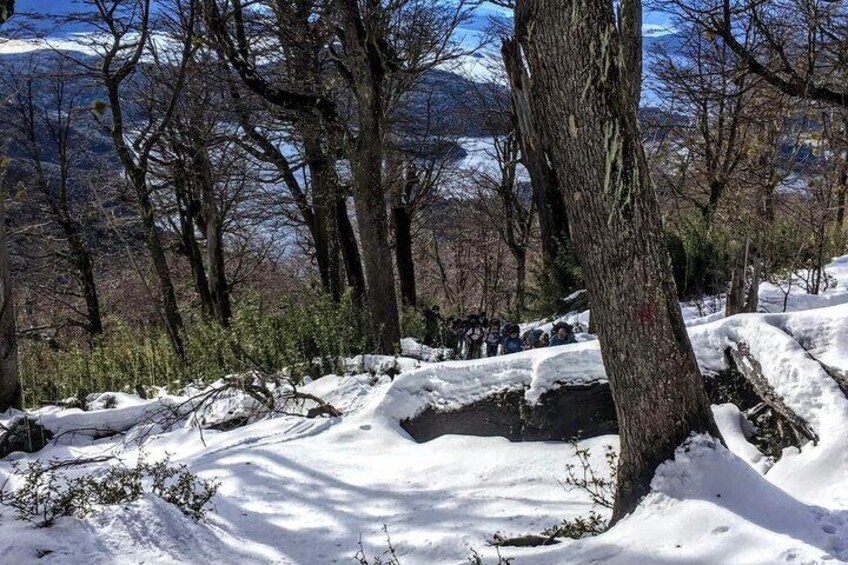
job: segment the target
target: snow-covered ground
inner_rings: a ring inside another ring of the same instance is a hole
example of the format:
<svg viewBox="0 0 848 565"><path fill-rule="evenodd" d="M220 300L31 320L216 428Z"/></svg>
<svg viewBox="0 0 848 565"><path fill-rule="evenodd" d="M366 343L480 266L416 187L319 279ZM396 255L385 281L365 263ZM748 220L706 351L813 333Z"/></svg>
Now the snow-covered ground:
<svg viewBox="0 0 848 565"><path fill-rule="evenodd" d="M130 465L142 455L148 462L166 457L221 485L206 519L195 522L152 494L128 505L101 507L84 519L62 517L52 527L38 529L16 520L12 511L0 505L0 563L253 563L314 564L351 563L360 543L370 558L387 550L384 524L401 564L459 565L477 550L485 563L497 563L496 550L487 543L496 532L508 536L538 533L562 520L588 514L592 508L585 494L561 486L567 464L576 462L570 445L552 442L511 443L501 438L446 436L418 445L398 424L428 407L455 408L503 390L523 390L527 402L537 403L544 392L565 383L605 380L597 340L477 361L430 362L436 354L408 341L404 348L421 359L368 357L351 360L349 376L329 375L299 389L322 398L344 412L341 417L308 419L292 414L273 414L231 431L198 430L197 422L226 418L251 404L241 395L222 396L196 416L188 416L187 398L169 395L147 401L122 393L92 399L89 411L49 409L34 414L47 427L63 435L37 455L14 454L0 463L0 475L10 475L10 460L65 460L113 455ZM756 314L704 321L689 312L690 334L702 369L708 373L724 368L724 347L745 342L759 359L771 386L819 435L818 444L787 450L777 463L761 453L745 438L746 425L735 405L713 407L728 448L696 436L656 473L651 493L635 512L603 535L541 548L500 548L515 564L616 563L848 563L848 400L821 365L848 370L848 257L829 266L839 285L817 297L791 294L788 313ZM617 447L617 436L603 436L580 443L591 450L593 466L604 474L603 447ZM105 462L74 467L74 472L103 472ZM780 291L764 285L762 299ZM400 372L393 380L380 372Z"/></svg>

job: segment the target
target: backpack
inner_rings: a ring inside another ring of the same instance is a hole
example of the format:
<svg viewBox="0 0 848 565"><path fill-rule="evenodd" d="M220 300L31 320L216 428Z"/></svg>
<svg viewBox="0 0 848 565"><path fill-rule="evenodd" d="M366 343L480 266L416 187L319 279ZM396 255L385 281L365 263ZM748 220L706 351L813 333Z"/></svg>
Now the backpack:
<svg viewBox="0 0 848 565"><path fill-rule="evenodd" d="M544 333L542 329L535 329L528 332L527 342L533 347L535 347L538 345L541 338Z"/></svg>
<svg viewBox="0 0 848 565"><path fill-rule="evenodd" d="M470 342L475 344L481 342L483 338L483 329L479 326L475 326L470 329L466 335L466 339Z"/></svg>

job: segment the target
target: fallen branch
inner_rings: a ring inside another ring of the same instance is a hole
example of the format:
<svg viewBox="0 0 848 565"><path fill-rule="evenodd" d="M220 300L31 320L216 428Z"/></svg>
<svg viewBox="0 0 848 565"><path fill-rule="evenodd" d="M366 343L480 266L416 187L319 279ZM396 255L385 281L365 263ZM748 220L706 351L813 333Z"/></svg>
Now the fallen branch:
<svg viewBox="0 0 848 565"><path fill-rule="evenodd" d="M834 367L825 364L817 360L816 360L827 374L834 379L845 396L848 397L848 372L840 370Z"/></svg>
<svg viewBox="0 0 848 565"><path fill-rule="evenodd" d="M739 343L736 348L731 347L727 348L726 353L729 359L739 372L749 382L765 404L786 421L799 439L803 437L817 445L819 440L818 436L808 423L794 412L775 391L764 375L760 364L750 352L749 346L744 343Z"/></svg>

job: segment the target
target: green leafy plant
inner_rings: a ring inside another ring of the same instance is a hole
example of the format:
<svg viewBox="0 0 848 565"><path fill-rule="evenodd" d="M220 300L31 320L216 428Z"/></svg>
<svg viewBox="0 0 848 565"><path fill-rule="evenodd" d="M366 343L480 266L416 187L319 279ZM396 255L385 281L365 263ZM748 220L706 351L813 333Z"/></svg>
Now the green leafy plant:
<svg viewBox="0 0 848 565"><path fill-rule="evenodd" d="M72 397L83 407L87 395L94 392L115 391L135 392L140 389L164 387L174 392L191 383L209 383L232 374L255 370L265 373L286 372L296 383L309 373L325 374L342 370L340 359L367 351L372 341L370 326L352 296L346 295L338 303L325 295L306 296L271 309L255 297L247 297L238 304L230 327L225 328L211 321L200 319L188 323L185 337L186 357L185 363L175 355L165 331L160 328L139 327L115 320L108 321L106 334L91 348L87 343L67 345L61 350L39 341L26 341L21 347L22 382L26 404L33 405L61 403Z"/></svg>
<svg viewBox="0 0 848 565"><path fill-rule="evenodd" d="M134 467L114 466L101 476L90 474L74 477L67 475L67 462L54 461L47 463L40 460L32 461L25 465L13 464L14 471L11 475L23 477L23 483L16 489L7 489L8 481L0 491L0 504L12 508L18 519L31 523L38 527L51 526L57 518L65 516L86 517L96 506L125 504L137 500L146 493L153 494L174 505L189 517L199 521L204 515L208 504L217 492L218 484L213 481L199 479L183 465L174 466L166 459L155 463L140 462Z"/></svg>

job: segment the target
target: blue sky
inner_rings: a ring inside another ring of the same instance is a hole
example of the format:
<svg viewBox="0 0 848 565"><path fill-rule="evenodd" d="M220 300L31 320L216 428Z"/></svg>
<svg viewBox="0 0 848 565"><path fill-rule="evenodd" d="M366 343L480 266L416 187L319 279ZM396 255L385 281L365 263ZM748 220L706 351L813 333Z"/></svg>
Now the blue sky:
<svg viewBox="0 0 848 565"><path fill-rule="evenodd" d="M649 24L661 25L665 26L670 24L668 15L656 12L650 12L646 12L644 19L644 23Z"/></svg>

